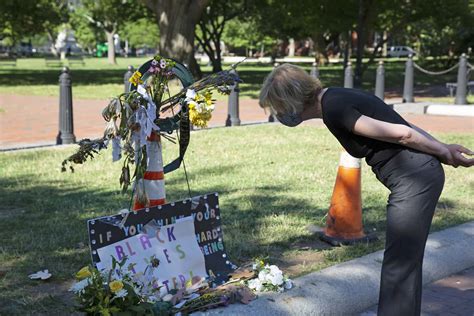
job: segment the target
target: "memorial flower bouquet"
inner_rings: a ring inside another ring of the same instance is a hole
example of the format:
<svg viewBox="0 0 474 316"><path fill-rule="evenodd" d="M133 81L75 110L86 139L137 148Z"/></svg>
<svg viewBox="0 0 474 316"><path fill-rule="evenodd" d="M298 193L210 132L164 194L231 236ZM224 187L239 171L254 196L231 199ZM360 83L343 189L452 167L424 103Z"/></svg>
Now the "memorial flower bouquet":
<svg viewBox="0 0 474 316"><path fill-rule="evenodd" d="M110 315L120 312L133 312L139 314L152 314L154 303L160 300L159 289L153 286L154 280L150 275L136 274L132 274L133 266L125 267L126 258L120 262L114 260L112 270L101 270L91 266L86 266L76 273L76 281L69 290L74 293L79 304L76 310L92 315Z"/></svg>
<svg viewBox="0 0 474 316"><path fill-rule="evenodd" d="M189 107L189 114L190 120L193 125L198 127L205 128L212 117L212 113L215 107L214 104L215 99L212 99L212 90L207 90L202 93L197 93L193 90L187 90L186 97L187 102Z"/></svg>
<svg viewBox="0 0 474 316"><path fill-rule="evenodd" d="M185 288L171 290L170 293L165 294L155 285L159 282L153 277L153 269L158 267L159 263L150 258L150 264L144 273L133 273L134 267L126 264L127 257L120 262L113 260L112 270L99 270L92 266L86 266L76 273L75 282L69 290L74 293L79 304L76 309L89 315L112 315L116 314L147 315L156 315L163 316L180 314L185 315L193 312L205 310L238 302L247 304L256 296L244 285L225 284L214 288L209 287L206 279L196 276L187 282Z"/></svg>
<svg viewBox="0 0 474 316"><path fill-rule="evenodd" d="M257 260L251 268L241 268L233 272L230 281L217 287L212 288L204 277L195 276L186 282L185 288L171 290L167 293L157 286L158 282L153 273L154 269L159 268L160 261L153 257L147 260L148 264L144 272L135 272L135 266L127 263L127 256L119 262L113 258L111 269L100 270L92 266L85 267L78 271L75 276L76 281L69 290L75 293L78 304L77 310L90 315L110 315L124 313L143 315L158 315L163 316L179 314L186 315L193 312L205 310L238 302L247 304L257 297L251 290L258 292L271 291L282 292L286 289L290 289L293 285L291 280L287 278L277 266L265 264L262 260Z"/></svg>
<svg viewBox="0 0 474 316"><path fill-rule="evenodd" d="M285 276L281 270L275 265L269 265L260 260L256 260L252 267L253 271L256 273L257 277L249 280L245 281L245 283L249 288L258 292L264 292L269 291L278 292L282 292L286 289L291 289L293 286L292 280Z"/></svg>

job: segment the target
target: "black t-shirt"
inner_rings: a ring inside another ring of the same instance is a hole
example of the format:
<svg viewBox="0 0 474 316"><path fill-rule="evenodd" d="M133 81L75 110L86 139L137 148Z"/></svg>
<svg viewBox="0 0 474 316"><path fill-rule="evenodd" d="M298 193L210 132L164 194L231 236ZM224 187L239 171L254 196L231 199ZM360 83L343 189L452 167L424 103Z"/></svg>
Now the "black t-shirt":
<svg viewBox="0 0 474 316"><path fill-rule="evenodd" d="M372 167L389 159L405 147L396 144L385 142L354 134L353 129L356 121L363 115L386 122L410 126L410 124L406 121L388 105L376 96L369 93L354 89L340 88L328 88L324 94L321 101L322 107L322 117L325 124L349 154L358 158L366 157L366 162Z"/></svg>

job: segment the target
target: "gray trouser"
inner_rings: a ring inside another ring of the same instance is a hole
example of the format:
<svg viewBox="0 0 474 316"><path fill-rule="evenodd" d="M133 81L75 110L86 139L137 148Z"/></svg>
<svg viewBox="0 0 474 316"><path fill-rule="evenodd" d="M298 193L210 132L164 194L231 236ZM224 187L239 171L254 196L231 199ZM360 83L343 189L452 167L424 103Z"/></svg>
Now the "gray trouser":
<svg viewBox="0 0 474 316"><path fill-rule="evenodd" d="M386 242L382 270L378 311L378 315L419 315L421 311L422 265L425 246L435 208L444 184L444 172L440 163L435 157L409 149L404 149L393 157L380 168L372 168L377 177L391 192L388 199L387 214Z"/></svg>

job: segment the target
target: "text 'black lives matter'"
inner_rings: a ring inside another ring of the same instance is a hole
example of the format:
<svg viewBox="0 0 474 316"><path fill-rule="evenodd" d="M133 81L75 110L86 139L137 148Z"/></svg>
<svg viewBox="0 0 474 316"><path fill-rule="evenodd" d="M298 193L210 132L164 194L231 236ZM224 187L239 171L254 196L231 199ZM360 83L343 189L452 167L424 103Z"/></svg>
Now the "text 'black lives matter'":
<svg viewBox="0 0 474 316"><path fill-rule="evenodd" d="M237 268L229 259L224 246L223 235L221 224L221 218L217 193L213 193L162 205L133 212L102 217L88 220L88 228L92 260L95 265L100 259L97 253L97 249L107 246L135 235L141 233L144 226L150 223L159 226L163 226L175 223L179 219L193 215L194 221L196 238L205 259L206 269L209 276L214 278L214 283L219 284L228 280L228 274Z"/></svg>

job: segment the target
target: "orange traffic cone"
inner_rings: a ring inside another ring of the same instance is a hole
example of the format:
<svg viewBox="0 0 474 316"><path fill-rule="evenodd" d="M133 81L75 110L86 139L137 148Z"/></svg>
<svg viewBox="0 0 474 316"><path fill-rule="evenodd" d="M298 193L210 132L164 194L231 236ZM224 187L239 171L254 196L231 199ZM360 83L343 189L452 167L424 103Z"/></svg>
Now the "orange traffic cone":
<svg viewBox="0 0 474 316"><path fill-rule="evenodd" d="M376 240L375 235L368 235L364 234L362 222L361 191L361 160L350 155L346 152L341 153L339 166L330 206L326 220L326 227L320 238L334 246L351 244Z"/></svg>
<svg viewBox="0 0 474 316"><path fill-rule="evenodd" d="M162 148L159 134L153 132L147 140L147 167L143 179L138 180L135 191L136 193L134 199L133 209L134 211L145 208L165 204L165 191L163 167ZM148 201L145 203L142 199L138 199L137 195L145 193Z"/></svg>

